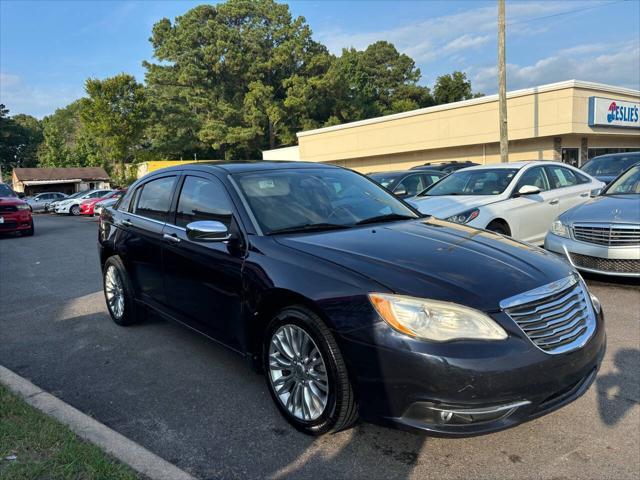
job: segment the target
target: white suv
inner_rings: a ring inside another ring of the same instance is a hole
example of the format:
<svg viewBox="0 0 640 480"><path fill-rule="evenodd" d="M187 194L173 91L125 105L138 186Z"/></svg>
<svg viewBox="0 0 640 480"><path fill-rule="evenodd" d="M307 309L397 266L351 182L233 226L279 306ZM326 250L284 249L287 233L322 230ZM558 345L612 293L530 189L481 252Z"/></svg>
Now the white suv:
<svg viewBox="0 0 640 480"><path fill-rule="evenodd" d="M574 167L560 163L548 161L529 161L486 165L467 168L456 171L408 201L421 212L451 221L512 236L514 238L536 244L543 244L546 233L554 219L569 208L585 202L603 188L605 184Z"/></svg>

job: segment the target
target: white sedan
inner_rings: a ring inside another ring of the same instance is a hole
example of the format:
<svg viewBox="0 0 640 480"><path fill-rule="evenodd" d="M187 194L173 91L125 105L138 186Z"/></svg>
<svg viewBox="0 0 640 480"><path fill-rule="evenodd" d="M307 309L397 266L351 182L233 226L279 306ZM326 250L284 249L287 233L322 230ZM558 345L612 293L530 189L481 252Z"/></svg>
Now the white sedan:
<svg viewBox="0 0 640 480"><path fill-rule="evenodd" d="M561 163L546 161L528 161L470 167L456 171L408 201L421 212L451 221L512 236L516 239L536 244L542 244L546 233L555 218L568 209L587 201L591 195L596 195L605 184L574 167Z"/></svg>
<svg viewBox="0 0 640 480"><path fill-rule="evenodd" d="M56 203L53 208L56 214L64 214L76 216L80 214L80 203L85 200L95 198L101 198L114 191L101 189L102 190L89 190L83 193L71 196Z"/></svg>

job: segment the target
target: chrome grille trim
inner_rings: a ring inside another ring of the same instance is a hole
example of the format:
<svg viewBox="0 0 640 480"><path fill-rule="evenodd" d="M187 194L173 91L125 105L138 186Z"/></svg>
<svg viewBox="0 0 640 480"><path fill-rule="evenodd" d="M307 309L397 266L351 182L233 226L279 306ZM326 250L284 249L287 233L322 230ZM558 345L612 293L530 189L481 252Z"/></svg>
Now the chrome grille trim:
<svg viewBox="0 0 640 480"><path fill-rule="evenodd" d="M583 223L577 223L572 226L572 230L574 239L583 242L607 246L640 246L640 225L629 224Z"/></svg>
<svg viewBox="0 0 640 480"><path fill-rule="evenodd" d="M586 287L578 276L574 274L566 278L504 300L500 304L501 309L516 323L533 344L546 353L551 354L559 354L578 349L585 345L595 331L596 323L596 317Z"/></svg>

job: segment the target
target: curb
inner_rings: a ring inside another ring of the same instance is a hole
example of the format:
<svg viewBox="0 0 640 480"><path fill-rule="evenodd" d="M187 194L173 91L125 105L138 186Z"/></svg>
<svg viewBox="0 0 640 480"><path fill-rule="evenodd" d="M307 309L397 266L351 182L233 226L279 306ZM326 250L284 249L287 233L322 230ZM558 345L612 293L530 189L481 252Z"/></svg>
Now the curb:
<svg viewBox="0 0 640 480"><path fill-rule="evenodd" d="M26 379L0 365L0 382L30 405L49 416L54 418L69 428L80 437L94 444L104 451L141 474L153 480L197 480L193 476L182 470L141 446L59 399L41 389Z"/></svg>

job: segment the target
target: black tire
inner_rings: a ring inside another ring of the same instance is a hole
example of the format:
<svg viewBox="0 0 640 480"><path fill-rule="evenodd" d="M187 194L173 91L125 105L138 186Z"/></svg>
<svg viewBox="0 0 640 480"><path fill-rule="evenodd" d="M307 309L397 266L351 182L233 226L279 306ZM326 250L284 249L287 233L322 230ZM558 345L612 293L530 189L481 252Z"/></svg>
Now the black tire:
<svg viewBox="0 0 640 480"><path fill-rule="evenodd" d="M491 222L486 228L487 230L507 236L509 236L510 235L506 227L501 223L495 222Z"/></svg>
<svg viewBox="0 0 640 480"><path fill-rule="evenodd" d="M103 290L108 310L113 321L120 326L126 326L140 323L144 318L144 308L137 303L135 298L134 291L131 281L124 265L119 256L115 255L108 258L105 263L103 269ZM107 276L111 268L115 270L121 283L124 305L123 313L119 315L112 309L107 292Z"/></svg>
<svg viewBox="0 0 640 480"><path fill-rule="evenodd" d="M22 230L21 233L22 236L33 236L34 234L34 224L33 220L32 220L30 228L27 230Z"/></svg>
<svg viewBox="0 0 640 480"><path fill-rule="evenodd" d="M293 427L302 432L309 435L317 436L346 429L352 426L358 420L358 410L354 394L343 357L333 336L323 321L312 311L302 306L292 306L282 310L272 319L267 328L263 344L263 357L266 381L273 400L280 412ZM269 347L272 338L281 327L286 325L293 325L303 330L312 339L321 355L326 367L329 389L327 403L322 413L316 420L303 421L290 413L279 398L272 384L269 365Z"/></svg>
<svg viewBox="0 0 640 480"><path fill-rule="evenodd" d="M69 210L69 214L73 216L79 216L80 214L80 206L78 205L73 205Z"/></svg>

